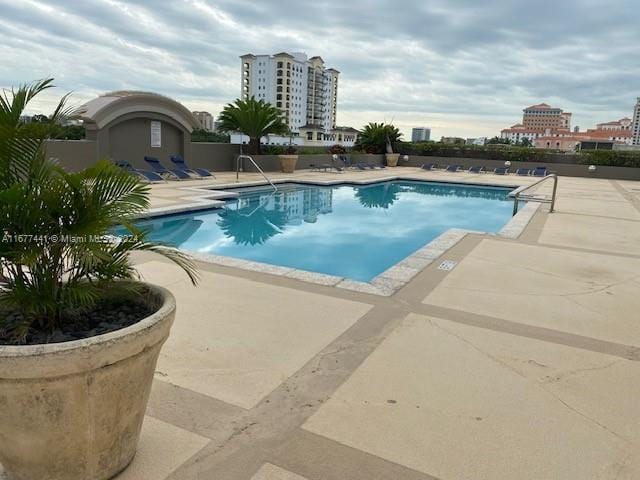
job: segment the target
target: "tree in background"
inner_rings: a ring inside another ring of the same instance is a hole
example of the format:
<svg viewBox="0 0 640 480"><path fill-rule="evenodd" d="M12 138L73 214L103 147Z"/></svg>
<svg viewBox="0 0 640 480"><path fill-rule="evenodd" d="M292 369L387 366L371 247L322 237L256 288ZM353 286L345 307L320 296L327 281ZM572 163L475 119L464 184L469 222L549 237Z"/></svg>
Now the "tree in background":
<svg viewBox="0 0 640 480"><path fill-rule="evenodd" d="M84 126L80 125L63 125L59 123L62 120L50 119L47 115L39 114L32 116L29 122L20 122L22 131L36 137L40 137L44 135L50 139L77 140L84 139L86 134Z"/></svg>
<svg viewBox="0 0 640 480"><path fill-rule="evenodd" d="M200 142L223 143L230 143L230 139L229 135L216 132L211 132L203 129L199 129L192 132L191 137L192 142Z"/></svg>
<svg viewBox="0 0 640 480"><path fill-rule="evenodd" d="M496 144L509 145L512 143L510 139L506 138L503 138L496 136L486 141L486 145Z"/></svg>
<svg viewBox="0 0 640 480"><path fill-rule="evenodd" d="M226 105L220 115L219 120L220 124L219 129L223 132L231 132L238 131L248 136L250 140L249 145L249 154L260 154L261 150L260 145L260 139L269 134L284 135L289 131L282 119L280 110L264 100L256 100L254 96L249 99L245 100L238 99L232 104Z"/></svg>

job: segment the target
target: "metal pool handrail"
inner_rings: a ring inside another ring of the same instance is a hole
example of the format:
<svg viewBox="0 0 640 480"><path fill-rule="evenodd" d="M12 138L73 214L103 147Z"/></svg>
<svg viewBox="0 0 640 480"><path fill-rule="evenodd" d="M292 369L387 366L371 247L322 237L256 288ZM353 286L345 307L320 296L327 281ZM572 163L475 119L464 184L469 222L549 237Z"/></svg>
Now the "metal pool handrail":
<svg viewBox="0 0 640 480"><path fill-rule="evenodd" d="M525 199L528 201L533 201L541 203L550 203L550 208L549 213L553 213L556 197L558 178L557 174L552 173L547 175L539 180L530 185L522 186L509 193L509 196L514 198L513 216L517 213L519 200ZM549 179L553 179L554 181L551 199L534 197L530 195L522 195L522 193L540 184Z"/></svg>
<svg viewBox="0 0 640 480"><path fill-rule="evenodd" d="M236 181L239 181L240 160L244 158L248 159L259 172L267 181L273 188L275 193L279 190L274 183L268 178L264 172L254 160L251 156L242 154L237 156L236 165Z"/></svg>

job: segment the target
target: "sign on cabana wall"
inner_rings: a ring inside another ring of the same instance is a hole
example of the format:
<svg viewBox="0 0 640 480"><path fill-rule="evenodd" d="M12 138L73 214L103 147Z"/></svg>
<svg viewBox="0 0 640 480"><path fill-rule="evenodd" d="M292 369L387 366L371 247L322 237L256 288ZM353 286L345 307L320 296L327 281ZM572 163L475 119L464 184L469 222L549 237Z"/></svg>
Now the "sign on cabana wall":
<svg viewBox="0 0 640 480"><path fill-rule="evenodd" d="M157 121L151 121L150 127L151 135L151 147L161 147L161 122Z"/></svg>

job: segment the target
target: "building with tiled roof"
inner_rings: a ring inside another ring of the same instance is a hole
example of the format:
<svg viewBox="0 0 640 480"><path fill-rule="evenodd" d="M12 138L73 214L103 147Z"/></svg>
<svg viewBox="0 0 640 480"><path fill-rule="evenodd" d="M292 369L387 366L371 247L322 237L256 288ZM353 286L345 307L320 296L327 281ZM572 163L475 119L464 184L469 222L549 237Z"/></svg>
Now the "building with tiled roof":
<svg viewBox="0 0 640 480"><path fill-rule="evenodd" d="M540 103L524 109L523 121L501 131L501 138L508 139L513 143L522 143L523 139L527 139L535 146L539 148L555 149L567 151L574 150L581 141L597 141L610 142L621 145L633 145L634 128L632 119L626 117L621 119L597 124L596 128L583 131L579 131L577 126L572 132L570 128L571 113L544 103ZM638 127L638 141L640 144L640 127ZM637 116L640 125L640 112Z"/></svg>
<svg viewBox="0 0 640 480"><path fill-rule="evenodd" d="M536 148L549 149L567 151L574 151L583 142L597 142L630 145L632 141L632 135L630 130L606 130L596 128L581 132L563 132L555 131L543 136L537 137L533 143Z"/></svg>
<svg viewBox="0 0 640 480"><path fill-rule="evenodd" d="M597 130L631 130L632 122L630 118L626 117L619 120L601 123L597 124L596 127Z"/></svg>
<svg viewBox="0 0 640 480"><path fill-rule="evenodd" d="M522 123L525 128L540 129L552 128L553 129L570 128L571 120L571 112L565 112L560 108L551 106L545 103L529 106L523 110L523 119Z"/></svg>

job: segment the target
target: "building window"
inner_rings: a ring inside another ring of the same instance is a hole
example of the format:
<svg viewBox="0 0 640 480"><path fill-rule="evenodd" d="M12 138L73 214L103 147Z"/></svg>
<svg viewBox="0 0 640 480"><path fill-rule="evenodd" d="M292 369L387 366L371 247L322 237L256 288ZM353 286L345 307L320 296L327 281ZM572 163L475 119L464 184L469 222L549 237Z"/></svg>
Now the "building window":
<svg viewBox="0 0 640 480"><path fill-rule="evenodd" d="M283 63L282 61L278 61L277 64L277 68L281 68L283 67Z"/></svg>
<svg viewBox="0 0 640 480"><path fill-rule="evenodd" d="M277 70L277 76L282 76L283 72L282 70Z"/></svg>
<svg viewBox="0 0 640 480"><path fill-rule="evenodd" d="M276 99L278 100L282 100L282 94L277 94Z"/></svg>
<svg viewBox="0 0 640 480"><path fill-rule="evenodd" d="M277 92L282 92L283 90L282 91L283 87L281 86L277 86Z"/></svg>
<svg viewBox="0 0 640 480"><path fill-rule="evenodd" d="M279 108L283 107L282 106L282 102L281 101L277 101L279 102L276 102L276 106Z"/></svg>
<svg viewBox="0 0 640 480"><path fill-rule="evenodd" d="M313 132L307 132L307 140L313 140Z"/></svg>

